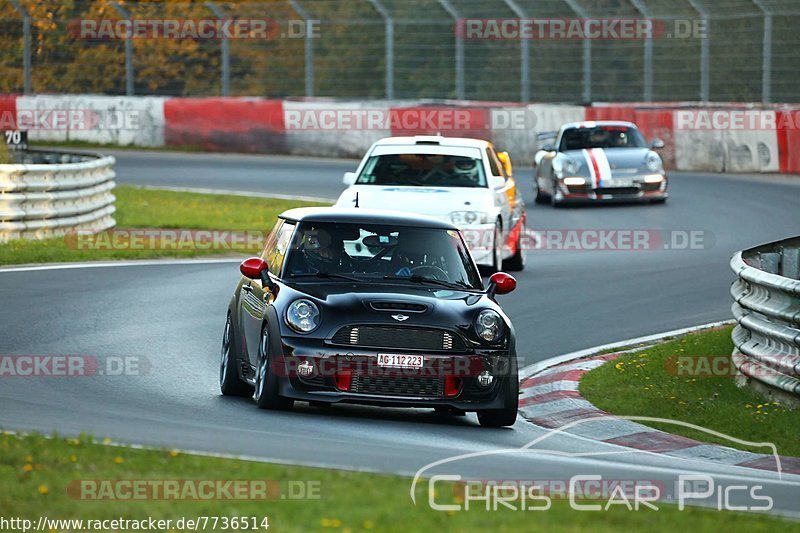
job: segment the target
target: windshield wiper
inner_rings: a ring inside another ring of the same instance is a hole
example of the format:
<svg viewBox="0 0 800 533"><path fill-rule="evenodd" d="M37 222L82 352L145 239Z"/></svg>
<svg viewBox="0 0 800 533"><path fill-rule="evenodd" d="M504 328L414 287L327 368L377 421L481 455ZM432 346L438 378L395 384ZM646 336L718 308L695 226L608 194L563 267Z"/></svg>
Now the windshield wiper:
<svg viewBox="0 0 800 533"><path fill-rule="evenodd" d="M290 278L308 278L312 277L320 279L343 279L348 281L357 282L362 282L363 280L345 275L336 273L322 272L317 272L315 273L304 273L290 274Z"/></svg>
<svg viewBox="0 0 800 533"><path fill-rule="evenodd" d="M433 278L417 275L408 276L386 275L382 277L385 280L397 280L408 281L416 283L429 283L450 288L462 288L470 290L478 290L463 281L445 281Z"/></svg>

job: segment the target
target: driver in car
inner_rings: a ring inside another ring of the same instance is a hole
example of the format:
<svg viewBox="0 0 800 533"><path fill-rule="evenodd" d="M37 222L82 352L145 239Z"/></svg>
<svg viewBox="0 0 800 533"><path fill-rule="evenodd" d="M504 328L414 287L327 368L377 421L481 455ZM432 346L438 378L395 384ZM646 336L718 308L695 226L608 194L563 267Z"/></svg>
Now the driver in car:
<svg viewBox="0 0 800 533"><path fill-rule="evenodd" d="M296 255L297 259L291 269L291 273L318 272L334 273L339 272L352 272L353 267L351 258L344 249L345 236L340 234L314 230L308 230L303 235L300 242L301 255Z"/></svg>
<svg viewBox="0 0 800 533"><path fill-rule="evenodd" d="M469 158L459 158L455 160L453 173L454 177L471 182L477 182L477 164L475 159Z"/></svg>

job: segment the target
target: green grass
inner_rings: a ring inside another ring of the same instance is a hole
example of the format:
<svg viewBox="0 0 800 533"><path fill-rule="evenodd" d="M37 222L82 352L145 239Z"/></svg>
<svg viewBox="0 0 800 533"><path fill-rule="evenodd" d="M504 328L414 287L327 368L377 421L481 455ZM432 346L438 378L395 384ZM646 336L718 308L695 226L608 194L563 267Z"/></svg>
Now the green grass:
<svg viewBox="0 0 800 533"><path fill-rule="evenodd" d="M774 443L781 455L800 456L800 413L766 400L748 388L738 388L731 373L724 375L692 374L677 369L678 356L716 356L727 359L734 348L730 338L732 326L692 334L645 349L627 354L584 375L580 382L580 393L599 408L616 415L658 417L687 422L723 433L743 440ZM655 428L696 439L761 453L771 453L767 447L752 448L693 429L671 424L641 422ZM699 361L692 364L694 368L700 369Z"/></svg>
<svg viewBox="0 0 800 533"><path fill-rule="evenodd" d="M727 529L754 531L800 530L800 525L764 515L747 515L692 508L682 511L673 506L659 505L659 510L630 511L620 505L606 512L575 512L562 500L555 500L551 509L539 512L487 511L478 506L466 511L439 512L428 508L424 482L414 507L409 495L412 480L403 477L251 462L189 455L167 451L139 450L93 443L90 438L66 439L1 434L0 439L0 516L29 518L35 521L42 515L52 518L101 519L190 518L198 516L257 517L269 516L270 531L486 531L526 531L534 527L539 530L614 532L626 530L671 531L678 528L700 532ZM279 494L287 494L288 484L317 487L319 496L312 499L230 500L93 500L80 498L74 488L82 480L268 480L278 482ZM437 485L437 502L453 504L461 502L452 487Z"/></svg>
<svg viewBox="0 0 800 533"><path fill-rule="evenodd" d="M119 185L113 192L117 196L115 217L118 229L143 228L215 230L234 230L259 233L264 236L271 230L279 213L290 208L311 205L325 205L301 201L192 193L145 189ZM256 239L229 249L217 246L204 249L199 246L184 246L177 243L173 246L146 246L114 248L111 240L81 241L69 237L47 239L39 241L22 239L0 244L0 265L121 259L178 258L195 257L203 255L246 255L260 252L263 244Z"/></svg>

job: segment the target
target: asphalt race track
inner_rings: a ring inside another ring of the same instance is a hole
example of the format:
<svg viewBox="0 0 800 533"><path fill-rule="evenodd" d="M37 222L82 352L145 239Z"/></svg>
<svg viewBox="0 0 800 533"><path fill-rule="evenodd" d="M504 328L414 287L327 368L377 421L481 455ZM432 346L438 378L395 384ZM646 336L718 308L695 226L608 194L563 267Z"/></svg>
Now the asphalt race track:
<svg viewBox="0 0 800 533"><path fill-rule="evenodd" d="M286 462L411 474L430 462L470 452L496 452L439 467L435 471L501 479L564 479L573 474L601 474L604 478L672 481L679 472L708 473L721 485L760 479L780 512L796 515L800 494L799 476L783 476L741 468L670 459L642 452L582 457L548 455L542 448L569 454L617 452L621 449L557 434L525 453L495 453L505 449L517 449L546 432L521 420L512 429L482 430L473 416L445 419L425 410L389 410L352 406L313 408L301 404L290 413L260 411L249 400L224 398L218 393L217 368L225 308L238 275L237 261L211 263L144 265L106 268L28 269L0 272L0 318L3 355L45 355L136 356L143 362L143 375L66 378L4 378L0 384L0 428L74 434L84 431L123 442L225 453ZM800 234L800 179L684 174L672 174L667 205L561 208L533 205L530 169L518 168L518 182L525 192L529 229L614 229L703 231L703 249L624 251L528 251L528 268L517 276L519 289L501 300L518 331L518 348L524 364L593 345L730 318L730 256L738 249ZM281 157L118 151L118 183L222 189L335 198L341 189L341 173L355 168L355 162Z"/></svg>

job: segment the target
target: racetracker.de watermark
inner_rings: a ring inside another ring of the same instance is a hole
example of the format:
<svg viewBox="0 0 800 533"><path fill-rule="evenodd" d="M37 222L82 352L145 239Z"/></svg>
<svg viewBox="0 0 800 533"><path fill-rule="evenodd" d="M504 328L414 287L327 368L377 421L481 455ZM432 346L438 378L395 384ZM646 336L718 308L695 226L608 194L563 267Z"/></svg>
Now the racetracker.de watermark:
<svg viewBox="0 0 800 533"><path fill-rule="evenodd" d="M173 501L183 500L196 501L227 500L258 501L291 500L317 500L321 498L321 480L292 480L230 479L226 480L210 479L148 479L128 480L106 479L77 479L69 482L67 492L70 498L83 501L148 501L152 500Z"/></svg>
<svg viewBox="0 0 800 533"><path fill-rule="evenodd" d="M15 111L5 110L0 113L0 129L7 131L12 130L35 131L55 131L140 130L151 122L147 113L141 110L72 108L68 109L19 109Z"/></svg>
<svg viewBox="0 0 800 533"><path fill-rule="evenodd" d="M687 109L675 111L674 124L676 130L717 131L761 131L794 130L800 129L800 110L786 110L776 111L772 110L724 109Z"/></svg>
<svg viewBox="0 0 800 533"><path fill-rule="evenodd" d="M68 35L74 40L125 40L129 39L176 40L219 40L223 39L246 40L263 40L317 38L321 37L320 21L295 19L282 20L267 18L238 18L234 19L216 18L141 18L111 19L78 19L70 21L68 25Z"/></svg>
<svg viewBox="0 0 800 533"><path fill-rule="evenodd" d="M731 355L698 355L678 354L668 357L664 362L664 368L668 374L679 377L704 378L728 378L737 376L740 372ZM788 356L765 356L758 365L747 363L747 375L754 378L780 378L796 366L796 358Z"/></svg>
<svg viewBox="0 0 800 533"><path fill-rule="evenodd" d="M141 356L100 356L78 355L0 355L0 378L78 377L101 376L141 376L149 373L151 366L149 359Z"/></svg>
<svg viewBox="0 0 800 533"><path fill-rule="evenodd" d="M77 250L103 251L114 250L169 250L173 251L186 250L211 250L223 252L234 251L252 251L262 248L267 234L263 231L251 230L201 230L179 229L113 229L96 233L86 230L71 232L64 237L66 243L69 248Z"/></svg>
<svg viewBox="0 0 800 533"><path fill-rule="evenodd" d="M706 230L666 230L611 228L599 228L597 229L547 229L543 230L529 229L520 235L519 242L524 251L655 251L661 250L682 251L696 251L711 249L715 242L714 234ZM467 229L462 230L466 243L471 251L488 251L494 248L494 228L486 229ZM513 232L505 232L504 242L517 241Z"/></svg>
<svg viewBox="0 0 800 533"><path fill-rule="evenodd" d="M700 19L615 18L463 18L458 20L455 26L455 35L466 40L631 40L704 38L707 34L707 21Z"/></svg>
<svg viewBox="0 0 800 533"><path fill-rule="evenodd" d="M354 131L427 131L433 133L447 133L456 134L466 131L505 130L532 130L536 125L536 118L533 112L525 107L498 109L482 109L450 107L374 108L332 106L328 108L285 109L283 117L287 131L306 131L327 132Z"/></svg>

